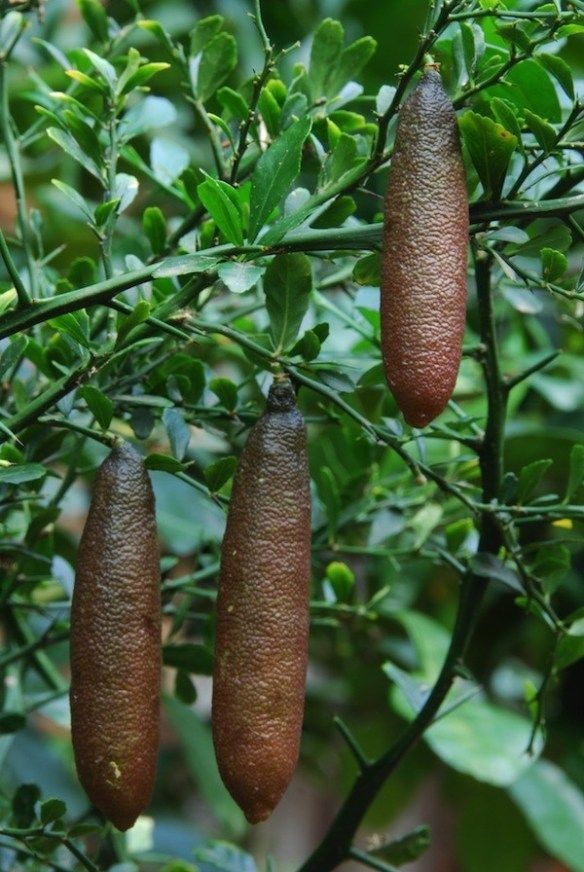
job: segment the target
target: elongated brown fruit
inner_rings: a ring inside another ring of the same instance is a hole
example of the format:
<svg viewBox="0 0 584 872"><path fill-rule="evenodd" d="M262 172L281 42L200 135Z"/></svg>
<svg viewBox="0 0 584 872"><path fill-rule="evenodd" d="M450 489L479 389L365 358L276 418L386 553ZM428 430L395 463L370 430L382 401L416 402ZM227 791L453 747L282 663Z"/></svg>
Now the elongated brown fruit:
<svg viewBox="0 0 584 872"><path fill-rule="evenodd" d="M468 204L464 170L455 113L436 70L428 70L400 111L386 200L381 279L381 346L387 381L406 420L412 426L425 426L443 410L454 389L460 362L465 319L468 227Z"/></svg>
<svg viewBox="0 0 584 872"><path fill-rule="evenodd" d="M310 494L304 422L296 407L293 386L287 380L271 386L264 414L250 432L235 477L222 550L218 600L212 713L213 735L218 765L223 781L252 824L269 817L290 782L297 763L303 714L309 618L310 534Z"/></svg>
<svg viewBox="0 0 584 872"><path fill-rule="evenodd" d="M120 830L128 830L148 803L153 790L158 744L161 658L159 562L153 493L148 474L139 455L128 444L114 448L97 473L89 512L79 547L71 617L71 718L76 767L81 782L91 801Z"/></svg>

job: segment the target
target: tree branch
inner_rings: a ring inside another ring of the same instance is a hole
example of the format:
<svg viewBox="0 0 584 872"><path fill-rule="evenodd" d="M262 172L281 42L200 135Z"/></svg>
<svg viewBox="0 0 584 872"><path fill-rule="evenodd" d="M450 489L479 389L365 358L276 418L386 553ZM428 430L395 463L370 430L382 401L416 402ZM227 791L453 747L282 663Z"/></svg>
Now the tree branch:
<svg viewBox="0 0 584 872"><path fill-rule="evenodd" d="M154 272L165 265L163 260L83 288L40 301L33 300L28 308L10 312L0 319L0 339L57 316L108 301L123 291L136 286L152 279ZM379 223L353 227L347 227L291 233L280 242L271 247L223 245L200 251L205 255L220 254L226 258L244 254L250 256L264 257L275 253L293 251L326 251L343 249L374 250L381 244L383 225ZM475 224L518 217L525 218L567 215L584 207L584 194L556 200L502 202L497 205L486 203L470 204L470 219ZM193 255L185 255L185 265ZM173 258L173 266L178 261Z"/></svg>
<svg viewBox="0 0 584 872"><path fill-rule="evenodd" d="M321 843L299 872L330 872L351 855L353 838L366 812L380 789L408 752L419 740L438 712L450 689L473 632L485 588L485 579L469 570L463 582L450 646L436 683L422 708L397 741L387 752L362 771L355 780L353 787ZM484 366L487 383L488 410L485 437L479 456L483 479L483 497L486 504L497 498L501 484L503 432L505 412L505 396L501 381L491 302L490 275L490 259L486 257L475 257L481 336L488 348ZM489 510L482 512L479 551L497 554L500 546L500 532Z"/></svg>

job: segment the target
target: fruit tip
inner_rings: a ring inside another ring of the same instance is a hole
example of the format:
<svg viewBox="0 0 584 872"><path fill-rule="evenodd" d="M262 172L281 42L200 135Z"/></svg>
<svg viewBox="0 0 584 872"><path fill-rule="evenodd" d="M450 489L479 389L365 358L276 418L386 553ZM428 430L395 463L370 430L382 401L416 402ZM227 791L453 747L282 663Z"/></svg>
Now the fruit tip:
<svg viewBox="0 0 584 872"><path fill-rule="evenodd" d="M106 818L121 832L125 832L133 827L140 813L115 812L111 814L111 810L109 813L105 814Z"/></svg>
<svg viewBox="0 0 584 872"><path fill-rule="evenodd" d="M243 809L246 819L250 824L255 825L263 822L269 818L274 808L271 807L262 806L256 807L251 807L247 809Z"/></svg>

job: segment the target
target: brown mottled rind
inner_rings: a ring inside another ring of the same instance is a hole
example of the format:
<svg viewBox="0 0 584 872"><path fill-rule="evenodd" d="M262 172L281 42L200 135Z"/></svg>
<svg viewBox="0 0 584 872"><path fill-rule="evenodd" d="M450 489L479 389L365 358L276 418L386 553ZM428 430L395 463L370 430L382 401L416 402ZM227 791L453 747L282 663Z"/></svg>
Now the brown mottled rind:
<svg viewBox="0 0 584 872"><path fill-rule="evenodd" d="M92 803L120 830L129 829L150 800L153 788L158 747L161 655L159 561L153 492L148 474L139 455L125 443L112 451L97 473L89 512L79 547L71 617L71 724L76 766L80 780Z"/></svg>
<svg viewBox="0 0 584 872"><path fill-rule="evenodd" d="M214 742L219 769L224 783L251 823L262 821L269 816L289 784L297 763L303 715L309 620L310 532L310 497L305 424L296 407L293 386L287 381L271 386L264 414L251 430L240 459L234 481L222 551L218 598L212 716Z"/></svg>
<svg viewBox="0 0 584 872"><path fill-rule="evenodd" d="M466 184L455 111L443 87L438 71L428 70L400 111L386 200L381 279L381 344L386 376L397 403L409 425L422 427L432 421L444 408L454 389L460 362L465 320L467 251L469 218Z"/></svg>

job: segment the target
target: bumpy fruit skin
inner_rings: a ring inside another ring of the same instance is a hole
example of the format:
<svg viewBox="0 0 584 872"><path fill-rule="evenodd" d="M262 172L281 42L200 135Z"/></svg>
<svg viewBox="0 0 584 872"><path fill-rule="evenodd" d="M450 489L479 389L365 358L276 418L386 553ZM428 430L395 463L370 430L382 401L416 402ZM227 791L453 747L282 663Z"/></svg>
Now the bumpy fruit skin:
<svg viewBox="0 0 584 872"><path fill-rule="evenodd" d="M381 345L386 376L397 403L409 425L421 427L433 420L444 408L454 389L460 362L465 320L468 228L469 223L467 190L455 113L437 71L428 70L400 111L386 200L381 279Z"/></svg>
<svg viewBox="0 0 584 872"><path fill-rule="evenodd" d="M287 381L272 385L264 414L250 432L236 472L223 542L218 596L212 714L213 736L218 765L223 781L251 823L262 821L271 814L288 785L297 764L303 716L309 622L310 537L310 497L305 424L297 409L292 385Z"/></svg>
<svg viewBox="0 0 584 872"><path fill-rule="evenodd" d="M97 473L89 512L79 547L71 617L71 724L76 766L81 783L94 805L121 831L130 828L151 798L154 782L158 744L161 659L159 558L152 486L141 458L128 444L114 448Z"/></svg>

